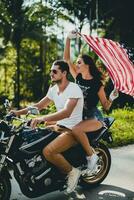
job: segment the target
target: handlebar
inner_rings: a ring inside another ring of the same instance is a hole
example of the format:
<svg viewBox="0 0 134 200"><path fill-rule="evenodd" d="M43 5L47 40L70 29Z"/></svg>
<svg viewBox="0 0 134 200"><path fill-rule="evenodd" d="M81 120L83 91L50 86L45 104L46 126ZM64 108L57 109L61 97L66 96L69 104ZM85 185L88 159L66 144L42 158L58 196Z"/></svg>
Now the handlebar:
<svg viewBox="0 0 134 200"><path fill-rule="evenodd" d="M21 118L17 117L13 112L9 113L5 116L5 121L7 122L8 126L13 127L11 128L14 133L14 130L17 134L22 128L27 127L29 126L29 128L32 120L33 119ZM17 120L21 122L20 123L16 122L15 124L17 124L17 127L13 122L12 124L13 120ZM42 122L39 124L44 124L44 122Z"/></svg>

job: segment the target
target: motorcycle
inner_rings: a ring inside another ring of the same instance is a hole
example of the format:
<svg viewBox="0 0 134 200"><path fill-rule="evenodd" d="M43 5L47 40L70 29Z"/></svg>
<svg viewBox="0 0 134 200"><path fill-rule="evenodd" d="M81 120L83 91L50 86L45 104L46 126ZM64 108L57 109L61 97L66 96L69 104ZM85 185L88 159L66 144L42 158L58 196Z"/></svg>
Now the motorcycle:
<svg viewBox="0 0 134 200"><path fill-rule="evenodd" d="M58 190L62 191L65 190L66 184L66 177L54 166L45 159L42 154L42 151L45 146L57 137L57 133L46 127L39 127L33 130L29 125L28 127L28 121L27 117L22 119L17 117L12 114L7 114L4 119L0 121L0 200L9 200L11 193L11 180L13 175L19 185L21 191L26 197L31 198L35 198L48 193ZM80 144L77 145L69 149L65 152L63 154L68 161L75 167L80 168L83 172L81 176L78 184L82 187L95 187L99 185L105 178L110 170L111 162L111 156L108 148L105 143L112 143L112 135L109 129L113 122L114 122L114 118L105 118L106 126L95 132L86 135L89 137L90 143L96 152L99 157L97 167L93 173L84 173L86 168L86 156L84 151ZM37 114L36 109L31 107L31 114ZM13 120L18 120L20 125L14 125Z"/></svg>

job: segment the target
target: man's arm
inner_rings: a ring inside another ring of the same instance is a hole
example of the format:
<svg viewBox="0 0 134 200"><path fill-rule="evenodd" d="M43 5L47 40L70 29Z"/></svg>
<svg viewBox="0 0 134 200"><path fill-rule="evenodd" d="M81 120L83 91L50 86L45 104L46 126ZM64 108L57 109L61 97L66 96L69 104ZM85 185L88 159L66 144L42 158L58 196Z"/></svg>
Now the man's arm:
<svg viewBox="0 0 134 200"><path fill-rule="evenodd" d="M41 109L45 108L50 104L51 100L46 96L43 98L37 103L31 106L36 107L39 109L37 110L43 110ZM28 107L17 111L15 110L14 110L9 111L13 113L17 116L23 115L28 113Z"/></svg>
<svg viewBox="0 0 134 200"><path fill-rule="evenodd" d="M38 110L42 110L42 109L47 107L52 101L46 96L43 98L37 103L32 106L34 106L38 108Z"/></svg>
<svg viewBox="0 0 134 200"><path fill-rule="evenodd" d="M34 128L36 127L36 125L42 122L57 121L61 120L65 118L69 118L73 111L73 110L75 107L78 101L78 98L70 98L66 103L65 108L60 111L54 112L56 113L49 114L45 116L33 119L31 123L31 127Z"/></svg>

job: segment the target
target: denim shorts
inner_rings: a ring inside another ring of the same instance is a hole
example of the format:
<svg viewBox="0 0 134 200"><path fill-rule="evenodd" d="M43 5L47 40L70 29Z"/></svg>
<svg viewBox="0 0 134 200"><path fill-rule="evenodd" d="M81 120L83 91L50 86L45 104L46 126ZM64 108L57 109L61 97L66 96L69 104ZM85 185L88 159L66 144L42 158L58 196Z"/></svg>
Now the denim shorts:
<svg viewBox="0 0 134 200"><path fill-rule="evenodd" d="M84 111L86 110L84 110L83 114L83 118L84 120L87 119L97 119L99 121L103 121L104 119L102 114L98 108L96 107L93 108L89 110Z"/></svg>

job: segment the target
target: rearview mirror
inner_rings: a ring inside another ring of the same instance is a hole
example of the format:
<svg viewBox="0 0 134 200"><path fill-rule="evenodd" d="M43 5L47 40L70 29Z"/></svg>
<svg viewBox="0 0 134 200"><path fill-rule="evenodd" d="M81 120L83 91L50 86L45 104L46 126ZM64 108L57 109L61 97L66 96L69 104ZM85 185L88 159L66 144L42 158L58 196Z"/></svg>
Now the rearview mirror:
<svg viewBox="0 0 134 200"><path fill-rule="evenodd" d="M10 104L9 100L7 99L6 98L4 104L5 108L10 108L11 105Z"/></svg>
<svg viewBox="0 0 134 200"><path fill-rule="evenodd" d="M36 115L40 114L40 113L37 107L31 106L29 106L28 109L28 114L31 114Z"/></svg>

